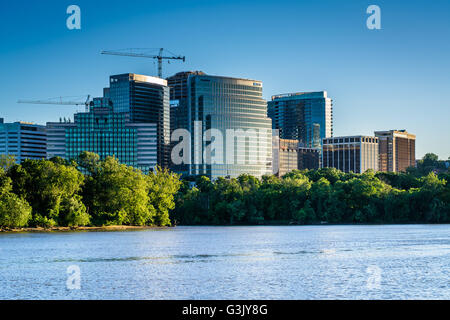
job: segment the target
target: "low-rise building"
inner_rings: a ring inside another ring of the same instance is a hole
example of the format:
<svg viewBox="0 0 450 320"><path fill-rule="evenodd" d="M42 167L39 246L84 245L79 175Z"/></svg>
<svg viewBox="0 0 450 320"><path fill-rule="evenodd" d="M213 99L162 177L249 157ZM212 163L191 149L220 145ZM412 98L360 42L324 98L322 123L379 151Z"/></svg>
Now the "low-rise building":
<svg viewBox="0 0 450 320"><path fill-rule="evenodd" d="M405 130L390 130L388 131L376 131L375 134L379 141L379 171L400 172L405 172L407 167L415 167L415 145L416 135L409 133Z"/></svg>
<svg viewBox="0 0 450 320"><path fill-rule="evenodd" d="M111 101L107 98L95 98L90 108L90 112L83 112L75 114L73 123L67 122L51 122L47 123L47 129L49 133L49 137L47 154L48 158L59 156L68 160L77 158L81 152L88 151L96 153L103 159L109 156L115 156L120 162L142 170L146 172L153 169L157 164L157 127L155 123L144 123L130 122L128 112L113 112Z"/></svg>
<svg viewBox="0 0 450 320"><path fill-rule="evenodd" d="M378 157L379 153L378 148L378 138L369 136L343 136L323 139L322 154L322 167L333 167L345 172L363 173L370 169L378 172Z"/></svg>
<svg viewBox="0 0 450 320"><path fill-rule="evenodd" d="M4 123L3 118L0 118L0 154L13 155L17 163L19 163L26 159L46 159L46 146L47 142L45 126L24 122Z"/></svg>

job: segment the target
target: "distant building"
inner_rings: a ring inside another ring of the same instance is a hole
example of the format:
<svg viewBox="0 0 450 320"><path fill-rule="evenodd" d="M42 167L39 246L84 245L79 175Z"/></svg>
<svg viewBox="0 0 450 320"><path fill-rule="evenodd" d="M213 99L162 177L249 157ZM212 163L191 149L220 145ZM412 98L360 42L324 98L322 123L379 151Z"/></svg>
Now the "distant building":
<svg viewBox="0 0 450 320"><path fill-rule="evenodd" d="M299 140L300 147L315 148L320 148L322 139L333 136L333 118L332 99L328 97L326 91L318 92L304 92L285 94L272 96L272 100L268 102L268 114L272 121L272 125L273 129L279 129L281 139L292 139Z"/></svg>
<svg viewBox="0 0 450 320"><path fill-rule="evenodd" d="M189 160L187 164L186 175L205 175L213 179L220 177L236 177L244 173L260 177L265 174L272 174L272 151L271 120L267 116L267 103L262 97L262 81L198 74L190 74L187 78L187 104L185 109L180 109L179 117L187 120L187 129L190 134L190 151L188 156ZM227 132L234 132L238 135L242 134L257 135L258 144L248 142L254 138L245 137L235 138L229 141L227 136ZM223 137L214 136L213 131L222 133ZM212 149L214 138L214 144L219 146L222 150ZM254 146L260 152L251 152ZM173 97L183 97L184 93L180 94Z"/></svg>
<svg viewBox="0 0 450 320"><path fill-rule="evenodd" d="M0 154L13 155L17 163L19 163L26 159L46 159L46 146L47 142L45 126L24 122L5 123L2 117L0 123Z"/></svg>
<svg viewBox="0 0 450 320"><path fill-rule="evenodd" d="M345 172L363 173L369 169L376 171L378 171L378 137L360 136L348 136L346 137L341 137L327 138L323 140L322 153L322 167L333 167Z"/></svg>
<svg viewBox="0 0 450 320"><path fill-rule="evenodd" d="M86 151L97 153L102 160L108 156L115 156L122 163L142 170L146 172L153 169L157 163L157 125L154 123L139 123L131 122L129 118L129 113L123 112L113 112L112 103L108 98L95 98L92 104L89 112L83 112L75 114L73 123L67 122L51 122L47 123L47 130L49 134L48 148L47 153L49 158L55 156L59 156L68 160L77 158L81 152Z"/></svg>
<svg viewBox="0 0 450 320"><path fill-rule="evenodd" d="M273 168L272 173L280 177L293 170L298 169L298 140L280 139L278 135L272 135L272 162Z"/></svg>
<svg viewBox="0 0 450 320"><path fill-rule="evenodd" d="M298 152L298 169L301 170L306 169L315 170L320 168L321 157L320 150L316 148L311 148L299 147Z"/></svg>
<svg viewBox="0 0 450 320"><path fill-rule="evenodd" d="M168 167L169 161L170 127L170 105L169 88L166 80L160 78L130 73L116 75L110 76L110 87L104 89L104 94L105 98L110 98L113 104L113 111L117 113L121 113L125 112L129 114L129 121L132 123L152 123L156 124L157 130L157 150L158 164L164 167Z"/></svg>
<svg viewBox="0 0 450 320"><path fill-rule="evenodd" d="M415 166L415 145L416 135L409 133L405 130L391 130L387 131L376 131L375 135L379 140L379 171L402 172L406 171L406 168Z"/></svg>

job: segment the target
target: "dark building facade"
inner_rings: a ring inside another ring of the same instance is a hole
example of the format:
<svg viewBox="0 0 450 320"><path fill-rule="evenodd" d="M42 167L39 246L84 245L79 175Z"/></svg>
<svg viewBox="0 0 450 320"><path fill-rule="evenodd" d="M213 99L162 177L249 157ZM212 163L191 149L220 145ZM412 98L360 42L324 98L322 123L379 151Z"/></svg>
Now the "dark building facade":
<svg viewBox="0 0 450 320"><path fill-rule="evenodd" d="M170 127L170 94L168 85L166 80L149 76L128 73L126 74L114 75L110 77L110 88L104 90L105 97L109 97L113 105L113 111L116 113L128 113L130 123L154 123L157 127L157 152L158 164L164 167L168 167L169 161Z"/></svg>
<svg viewBox="0 0 450 320"><path fill-rule="evenodd" d="M167 83L170 88L170 133L177 129L183 128L188 130L188 80L189 76L201 75L205 75L205 73L201 71L186 71L184 72L180 72L166 79ZM169 161L169 166L173 171L187 175L188 173L188 166L183 164L179 165L176 165ZM170 143L170 149L171 150L176 143Z"/></svg>
<svg viewBox="0 0 450 320"><path fill-rule="evenodd" d="M375 135L379 140L379 170L387 172L405 172L408 167L415 167L415 145L416 135L409 133L405 130L390 130L388 131L376 131Z"/></svg>
<svg viewBox="0 0 450 320"><path fill-rule="evenodd" d="M319 169L320 167L320 162L321 158L320 154L320 150L315 148L309 148L299 147L298 152L298 168L299 170L308 169Z"/></svg>
<svg viewBox="0 0 450 320"><path fill-rule="evenodd" d="M326 91L318 92L304 92L285 94L272 96L272 100L268 102L268 114L272 121L272 125L273 129L279 129L281 139L292 139L299 140L300 147L315 148L320 148L323 138L333 137L333 114L332 101L327 95Z"/></svg>

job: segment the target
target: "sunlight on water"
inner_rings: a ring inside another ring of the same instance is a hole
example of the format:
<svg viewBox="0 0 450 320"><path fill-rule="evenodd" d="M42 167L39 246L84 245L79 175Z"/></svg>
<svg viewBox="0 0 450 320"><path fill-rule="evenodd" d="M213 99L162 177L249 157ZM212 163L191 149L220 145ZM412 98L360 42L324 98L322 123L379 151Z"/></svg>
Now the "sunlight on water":
<svg viewBox="0 0 450 320"><path fill-rule="evenodd" d="M124 232L87 232L23 234L0 234L0 299L450 299L450 225L398 225L394 226L321 226L249 227L178 227L173 229ZM80 288L73 290L67 283L69 266L77 266L80 271Z"/></svg>

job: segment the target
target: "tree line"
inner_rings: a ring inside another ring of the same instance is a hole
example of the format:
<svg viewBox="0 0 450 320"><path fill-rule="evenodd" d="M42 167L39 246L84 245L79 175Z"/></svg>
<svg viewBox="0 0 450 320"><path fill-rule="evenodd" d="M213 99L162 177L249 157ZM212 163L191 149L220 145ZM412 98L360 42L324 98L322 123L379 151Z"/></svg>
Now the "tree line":
<svg viewBox="0 0 450 320"><path fill-rule="evenodd" d="M143 226L169 226L173 224L194 225L277 224L362 223L449 223L450 217L450 171L433 156L426 155L416 168L409 168L406 173L378 172L368 171L362 174L345 173L333 168L324 168L317 170L295 170L280 178L275 176L264 176L260 179L244 174L236 178L219 178L213 181L204 176L181 178L166 169L157 168L155 172L145 174L139 170L122 164L113 156L101 161L97 154L83 151L76 161L67 161L57 157L49 160L26 160L17 165L11 157L0 157L0 228L30 227L130 225Z"/></svg>
<svg viewBox="0 0 450 320"><path fill-rule="evenodd" d="M170 226L169 211L174 208L174 198L181 184L179 176L165 169L157 168L154 173L144 174L139 170L119 163L116 157L108 157L102 161L97 153L83 152L76 161L69 161L56 157L49 160L26 160L17 165L11 157L1 157L0 162L0 227L7 228L28 227L83 226L128 225L145 226Z"/></svg>
<svg viewBox="0 0 450 320"><path fill-rule="evenodd" d="M176 206L171 216L181 224L205 225L244 224L281 224L362 223L450 223L450 172L442 173L438 176L432 171L422 175L416 170L405 173L377 172L369 171L362 174L344 173L334 168L324 168L317 170L295 170L280 178L273 176L263 176L261 180L245 174L233 179L219 178L213 182L204 176L185 180L176 197Z"/></svg>

